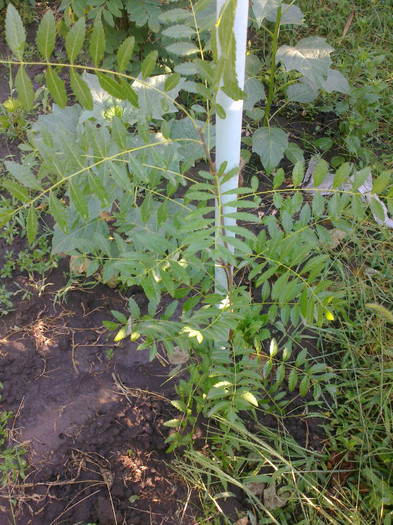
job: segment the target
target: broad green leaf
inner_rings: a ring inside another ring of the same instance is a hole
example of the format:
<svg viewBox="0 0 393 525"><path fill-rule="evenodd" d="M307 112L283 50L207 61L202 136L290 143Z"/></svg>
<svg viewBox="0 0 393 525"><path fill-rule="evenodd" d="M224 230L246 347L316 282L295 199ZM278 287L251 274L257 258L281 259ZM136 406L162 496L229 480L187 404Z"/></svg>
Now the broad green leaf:
<svg viewBox="0 0 393 525"><path fill-rule="evenodd" d="M38 215L33 205L31 205L29 209L26 228L27 230L27 236L29 244L32 244L34 240L36 237L38 230Z"/></svg>
<svg viewBox="0 0 393 525"><path fill-rule="evenodd" d="M301 78L299 83L294 84L289 86L286 92L287 98L290 101L294 102L307 103L311 103L317 98L319 93L318 89L309 85Z"/></svg>
<svg viewBox="0 0 393 525"><path fill-rule="evenodd" d="M67 101L67 96L65 86L63 81L52 67L53 66L48 66L46 74L46 83L50 93L54 100L57 105L63 109L65 108Z"/></svg>
<svg viewBox="0 0 393 525"><path fill-rule="evenodd" d="M315 188L318 188L323 182L326 178L328 174L329 166L327 162L323 159L321 159L315 168L313 175L313 179Z"/></svg>
<svg viewBox="0 0 393 525"><path fill-rule="evenodd" d="M15 80L15 86L19 95L19 99L25 109L30 110L33 108L34 100L34 92L31 80L30 79L25 70L24 66L20 66L17 74Z"/></svg>
<svg viewBox="0 0 393 525"><path fill-rule="evenodd" d="M177 86L181 79L181 75L178 73L174 73L170 75L169 75L165 82L164 87L165 92L171 91L173 89Z"/></svg>
<svg viewBox="0 0 393 525"><path fill-rule="evenodd" d="M94 66L98 67L103 57L105 48L105 34L102 23L98 16L95 21L93 30L91 36L89 48L90 55L93 61Z"/></svg>
<svg viewBox="0 0 393 525"><path fill-rule="evenodd" d="M285 3L282 3L282 14L280 22L282 26L284 24L293 25L302 25L304 18L304 16L300 8L295 5L289 5ZM277 6L268 12L266 16L267 20L274 23L276 22L277 14Z"/></svg>
<svg viewBox="0 0 393 525"><path fill-rule="evenodd" d="M7 8L5 24L6 38L7 43L12 52L18 60L22 61L23 57L23 53L25 45L26 38L26 34L21 18L19 14L13 5L9 3Z"/></svg>
<svg viewBox="0 0 393 525"><path fill-rule="evenodd" d="M126 68L130 62L135 43L135 39L132 35L123 41L118 50L117 55L117 61L119 72L123 72Z"/></svg>
<svg viewBox="0 0 393 525"><path fill-rule="evenodd" d="M351 90L347 80L342 73L336 70L329 69L327 79L324 88L326 92L331 93L335 91L345 94L350 94Z"/></svg>
<svg viewBox="0 0 393 525"><path fill-rule="evenodd" d="M244 91L247 96L245 100L243 105L245 110L252 110L257 102L265 99L265 92L263 84L259 80L255 78L249 78L245 80Z"/></svg>
<svg viewBox="0 0 393 525"><path fill-rule="evenodd" d="M91 92L87 84L77 72L73 69L71 69L70 74L70 82L71 88L75 96L82 106L89 110L93 110L93 100Z"/></svg>
<svg viewBox="0 0 393 525"><path fill-rule="evenodd" d="M315 83L319 88L323 89L326 83L331 62L330 54L335 50L327 44L325 39L320 37L308 37L300 41L293 47L286 45L281 46L278 50L276 56L277 61L281 61L288 71L296 70L297 71Z"/></svg>
<svg viewBox="0 0 393 525"><path fill-rule="evenodd" d="M346 162L346 163L342 164L337 171L334 176L333 183L333 188L337 188L347 181L352 171L352 167L350 163Z"/></svg>
<svg viewBox="0 0 393 525"><path fill-rule="evenodd" d="M84 18L80 18L72 27L68 33L65 40L65 46L67 55L69 60L72 65L81 51L84 43L86 27ZM74 70L72 68L71 72Z"/></svg>
<svg viewBox="0 0 393 525"><path fill-rule="evenodd" d="M155 68L158 56L158 51L154 50L148 54L142 63L141 67L142 79L144 80L151 74L154 69Z"/></svg>
<svg viewBox="0 0 393 525"><path fill-rule="evenodd" d="M56 24L52 10L48 10L42 19L38 28L36 38L37 46L40 52L47 62L48 61L53 51L55 45L56 31Z"/></svg>
<svg viewBox="0 0 393 525"><path fill-rule="evenodd" d="M281 4L281 0L252 0L252 7L255 18L259 27L262 22L266 17L272 9L277 8Z"/></svg>
<svg viewBox="0 0 393 525"><path fill-rule="evenodd" d="M30 198L26 189L14 181L6 180L7 181L3 181L3 185L12 195L14 197L18 200L22 201L23 202L29 202Z"/></svg>
<svg viewBox="0 0 393 525"><path fill-rule="evenodd" d="M88 207L86 199L84 195L81 191L75 184L71 178L69 185L70 199L79 215L86 221L88 220Z"/></svg>
<svg viewBox="0 0 393 525"><path fill-rule="evenodd" d="M271 173L273 169L277 167L284 155L284 153L288 146L288 142L286 134L284 131L278 128L270 127L264 127L256 130L252 139L252 150L258 154L267 173Z"/></svg>

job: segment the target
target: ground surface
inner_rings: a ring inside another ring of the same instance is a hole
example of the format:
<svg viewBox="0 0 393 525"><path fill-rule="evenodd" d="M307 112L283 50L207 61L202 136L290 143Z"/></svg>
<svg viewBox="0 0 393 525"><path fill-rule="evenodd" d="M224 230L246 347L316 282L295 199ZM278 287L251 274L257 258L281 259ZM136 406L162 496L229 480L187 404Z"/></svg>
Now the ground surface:
<svg viewBox="0 0 393 525"><path fill-rule="evenodd" d="M111 318L110 309L121 310L125 303L117 291L99 285L93 290L75 290L68 293L64 304L53 306L54 292L65 285L61 263L59 268L50 274L44 293L34 292L28 300L19 302L17 310L0 319L0 380L3 384L3 407L16 414L13 424L13 436L19 443L27 443L29 472L23 484L15 487L17 502L15 510L17 524L70 524L96 522L102 524L123 523L174 523L194 523L192 505L187 506L188 492L170 467L171 457L166 454L164 441L169 433L163 422L172 417L170 400L174 392L171 385L162 386L168 375L168 370L157 361L148 365L146 354L136 351L132 342L115 349L113 358L108 360L106 353L113 345L107 339L108 335L101 321ZM6 524L11 510L4 504L0 517L0 524ZM15 280L29 287L26 277L19 274ZM136 293L133 297L140 302L144 298Z"/></svg>

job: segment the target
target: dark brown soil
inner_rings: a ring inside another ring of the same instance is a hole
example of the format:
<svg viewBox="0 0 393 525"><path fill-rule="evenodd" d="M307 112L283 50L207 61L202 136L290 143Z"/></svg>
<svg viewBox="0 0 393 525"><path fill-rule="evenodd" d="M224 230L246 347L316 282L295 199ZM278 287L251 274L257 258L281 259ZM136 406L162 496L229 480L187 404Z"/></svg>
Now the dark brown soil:
<svg viewBox="0 0 393 525"><path fill-rule="evenodd" d="M168 370L157 360L149 365L146 353L136 351L133 343L127 341L122 348L115 348L101 322L111 318L111 309L124 310L125 303L118 291L99 285L93 290L76 289L68 293L64 304L53 305L54 293L66 284L63 274L67 269L65 258L58 268L48 276L49 284L41 294L30 286L33 296L17 305L17 310L0 319L0 380L3 384L3 408L14 412L12 436L15 441L26 444L29 469L25 481L10 488L11 495L16 501L13 511L16 520L11 520L11 510L4 498L0 513L0 524L15 523L19 525L79 524L93 522L101 524L194 524L195 509L187 489L170 467L172 457L165 452L168 430L162 423L175 416L169 400L173 397L172 385L162 385L168 377ZM114 348L113 358L108 360L106 352ZM23 282L25 276L19 275L16 281ZM134 298L139 302L142 298L135 294Z"/></svg>

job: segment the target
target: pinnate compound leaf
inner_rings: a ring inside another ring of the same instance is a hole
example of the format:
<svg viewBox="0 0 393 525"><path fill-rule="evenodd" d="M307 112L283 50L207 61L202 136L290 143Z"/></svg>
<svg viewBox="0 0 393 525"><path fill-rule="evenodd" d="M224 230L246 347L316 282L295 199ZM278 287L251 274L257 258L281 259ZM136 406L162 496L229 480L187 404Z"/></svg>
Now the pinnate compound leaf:
<svg viewBox="0 0 393 525"><path fill-rule="evenodd" d="M70 197L71 201L79 215L86 221L88 220L88 206L84 195L81 191L75 184L72 179L70 180L69 189Z"/></svg>
<svg viewBox="0 0 393 525"><path fill-rule="evenodd" d="M66 105L67 101L67 96L65 87L64 83L61 79L57 73L52 67L53 66L48 66L46 74L46 84L50 93L53 98L55 103L61 108L64 109Z"/></svg>
<svg viewBox="0 0 393 525"><path fill-rule="evenodd" d="M91 36L89 48L90 55L93 61L94 66L97 68L103 57L105 48L105 34L101 20L98 17L95 21L93 30Z"/></svg>
<svg viewBox="0 0 393 525"><path fill-rule="evenodd" d="M30 79L25 70L24 66L20 66L17 74L15 80L15 85L19 96L19 100L25 109L30 110L33 108L34 100L34 92L31 80Z"/></svg>
<svg viewBox="0 0 393 525"><path fill-rule="evenodd" d="M37 31L36 40L37 46L40 52L47 62L48 61L53 51L55 45L56 31L56 24L52 10L48 10L45 14L41 21Z"/></svg>
<svg viewBox="0 0 393 525"><path fill-rule="evenodd" d="M26 33L20 16L18 12L14 6L10 3L7 8L5 25L6 35L6 40L8 45L12 52L18 60L22 60L23 56L23 52L25 45L26 37Z"/></svg>
<svg viewBox="0 0 393 525"><path fill-rule="evenodd" d="M36 237L38 230L38 215L33 205L31 205L29 209L27 220L27 236L29 244L32 244L33 242Z"/></svg>
<svg viewBox="0 0 393 525"><path fill-rule="evenodd" d="M69 61L73 64L76 58L81 51L84 43L86 27L84 18L80 18L73 26L67 35L65 41L66 52L68 57Z"/></svg>
<svg viewBox="0 0 393 525"><path fill-rule="evenodd" d="M67 214L65 209L63 205L57 197L53 191L50 191L49 198L49 208L52 215L58 225L65 235L68 231L67 220Z"/></svg>
<svg viewBox="0 0 393 525"><path fill-rule="evenodd" d="M119 72L123 72L125 70L131 59L135 43L135 37L131 36L125 39L120 46L117 53L117 61Z"/></svg>
<svg viewBox="0 0 393 525"><path fill-rule="evenodd" d="M93 110L93 100L91 92L87 84L77 72L73 69L71 69L70 74L70 82L71 88L75 96L81 104L83 106L89 110Z"/></svg>
<svg viewBox="0 0 393 525"><path fill-rule="evenodd" d="M288 142L286 134L284 131L278 128L269 127L258 128L254 134L252 140L252 150L260 156L263 165L267 173L271 173L278 165L284 155L284 153L288 146Z"/></svg>
<svg viewBox="0 0 393 525"><path fill-rule="evenodd" d="M154 50L148 54L142 63L141 70L142 75L142 79L144 80L151 74L155 67L158 56L158 51Z"/></svg>

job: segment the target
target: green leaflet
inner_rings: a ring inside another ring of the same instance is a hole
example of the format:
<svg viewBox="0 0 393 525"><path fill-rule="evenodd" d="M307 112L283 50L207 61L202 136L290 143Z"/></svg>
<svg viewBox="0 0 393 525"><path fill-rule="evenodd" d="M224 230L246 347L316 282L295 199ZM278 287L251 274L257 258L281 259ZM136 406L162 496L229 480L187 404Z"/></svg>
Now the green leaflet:
<svg viewBox="0 0 393 525"><path fill-rule="evenodd" d="M22 201L23 202L30 202L30 198L28 193L26 189L22 186L15 182L14 181L6 180L7 181L3 181L3 185L12 195L14 197L18 200Z"/></svg>
<svg viewBox="0 0 393 525"><path fill-rule="evenodd" d="M20 16L14 6L10 3L7 8L5 24L6 38L7 43L9 47L17 59L21 61L23 58L23 53L25 45L26 37L26 33Z"/></svg>
<svg viewBox="0 0 393 525"><path fill-rule="evenodd" d="M85 37L86 27L84 18L80 18L72 27L68 33L65 40L65 46L67 55L72 65L82 49Z"/></svg>
<svg viewBox="0 0 393 525"><path fill-rule="evenodd" d="M93 101L91 93L89 87L79 74L73 69L71 69L70 74L70 82L71 88L75 96L78 100L86 109L91 110L93 109Z"/></svg>
<svg viewBox="0 0 393 525"><path fill-rule="evenodd" d="M142 63L141 69L142 75L142 79L145 80L151 74L155 67L157 61L158 55L158 51L154 50L148 54Z"/></svg>
<svg viewBox="0 0 393 525"><path fill-rule="evenodd" d="M101 87L111 95L117 99L124 100L127 96L124 88L121 83L117 82L114 77L107 74L97 72L96 74L99 80Z"/></svg>
<svg viewBox="0 0 393 525"><path fill-rule="evenodd" d="M37 31L36 40L37 46L40 52L46 61L48 61L53 51L55 45L56 31L56 24L53 13L50 9L45 14L41 21Z"/></svg>
<svg viewBox="0 0 393 525"><path fill-rule="evenodd" d="M25 109L30 110L33 108L34 100L34 92L31 80L30 79L25 70L24 66L20 66L17 74L15 80L15 85L18 92L20 102L21 102Z"/></svg>
<svg viewBox="0 0 393 525"><path fill-rule="evenodd" d="M178 73L174 73L170 75L169 75L165 82L164 87L165 92L171 91L173 89L178 85L181 79L181 75Z"/></svg>
<svg viewBox="0 0 393 525"><path fill-rule="evenodd" d="M51 190L49 194L49 208L52 215L62 231L66 234L68 230L67 222L67 214L65 209L63 205L52 190Z"/></svg>
<svg viewBox="0 0 393 525"><path fill-rule="evenodd" d="M37 190L38 191L42 191L42 186L38 182L35 176L34 176L29 168L21 164L14 162L9 161L5 161L5 166L8 171L22 184L28 188Z"/></svg>
<svg viewBox="0 0 393 525"><path fill-rule="evenodd" d="M95 67L98 67L104 55L105 45L105 34L102 23L98 16L95 21L93 29L90 40L89 51Z"/></svg>
<svg viewBox="0 0 393 525"><path fill-rule="evenodd" d="M85 196L81 190L77 187L71 178L69 185L69 189L70 197L71 201L79 215L86 221L88 220L88 208Z"/></svg>
<svg viewBox="0 0 393 525"><path fill-rule="evenodd" d="M123 72L127 67L130 61L133 51L135 43L135 37L131 36L126 38L120 46L117 53L117 61L119 72Z"/></svg>
<svg viewBox="0 0 393 525"><path fill-rule="evenodd" d="M54 100L56 104L63 108L66 106L67 100L67 96L65 87L64 83L60 78L56 71L51 67L53 66L48 66L46 74L46 83L50 93Z"/></svg>
<svg viewBox="0 0 393 525"><path fill-rule="evenodd" d="M38 215L34 207L34 205L29 206L29 211L28 213L26 229L27 229L27 235L29 244L32 244L34 240L36 237L38 230Z"/></svg>

